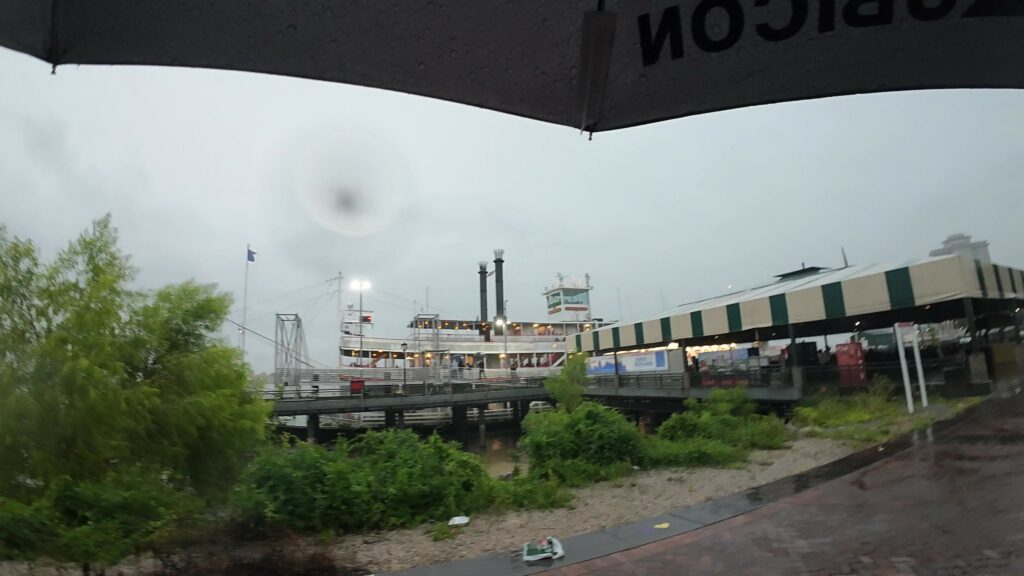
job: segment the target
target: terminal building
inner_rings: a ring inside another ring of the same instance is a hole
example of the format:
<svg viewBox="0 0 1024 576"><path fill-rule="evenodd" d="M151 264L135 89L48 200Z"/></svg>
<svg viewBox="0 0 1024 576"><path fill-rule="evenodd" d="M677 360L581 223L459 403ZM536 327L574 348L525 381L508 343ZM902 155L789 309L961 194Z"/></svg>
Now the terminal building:
<svg viewBox="0 0 1024 576"><path fill-rule="evenodd" d="M912 323L924 343L925 371L930 384L952 383L979 384L1018 378L1024 373L1024 347L1021 342L1024 271L990 262L987 243L954 234L930 257L912 261L878 265L856 265L833 269L809 267L777 276L775 281L753 288L691 303L631 322L622 322L572 336L568 349L595 357L662 351L677 358L666 363L664 370L684 369L688 385L734 384L801 387L828 379L869 384L877 373L899 382L899 367L890 336L888 351L876 336L892 334L896 323ZM855 378L836 375L834 346L845 352L853 347L858 358Z"/></svg>

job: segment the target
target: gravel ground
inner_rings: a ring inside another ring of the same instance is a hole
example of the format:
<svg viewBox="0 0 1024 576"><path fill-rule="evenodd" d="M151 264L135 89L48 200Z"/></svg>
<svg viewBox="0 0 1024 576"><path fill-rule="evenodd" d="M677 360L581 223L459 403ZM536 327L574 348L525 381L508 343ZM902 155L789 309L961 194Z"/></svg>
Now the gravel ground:
<svg viewBox="0 0 1024 576"><path fill-rule="evenodd" d="M353 535L340 538L331 545L331 557L382 572L502 552L512 552L528 541L549 535L567 537L663 513L676 508L735 493L819 466L850 454L855 449L843 442L827 439L804 438L796 440L791 449L776 451L755 451L744 469L666 469L641 472L619 481L601 483L576 490L572 508L475 516L468 527L453 540L434 542L424 527L366 535Z"/></svg>

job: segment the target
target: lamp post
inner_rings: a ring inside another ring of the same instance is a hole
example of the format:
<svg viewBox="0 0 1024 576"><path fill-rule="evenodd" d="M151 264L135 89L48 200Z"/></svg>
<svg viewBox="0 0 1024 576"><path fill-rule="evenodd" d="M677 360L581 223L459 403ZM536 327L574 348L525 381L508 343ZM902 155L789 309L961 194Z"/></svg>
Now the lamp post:
<svg viewBox="0 0 1024 576"><path fill-rule="evenodd" d="M353 280L350 286L352 290L359 292L359 367L362 368L362 363L363 359L362 355L363 351L364 324L363 309L363 293L372 287L370 281Z"/></svg>
<svg viewBox="0 0 1024 576"><path fill-rule="evenodd" d="M407 370L408 358L406 353L408 346L407 342L402 342L400 346L403 353L403 385L402 389L404 394L404 389L407 383Z"/></svg>
<svg viewBox="0 0 1024 576"><path fill-rule="evenodd" d="M509 362L507 342L507 327L508 321L502 316L498 316L495 321L495 325L502 328L504 347L504 354L506 366L507 371L510 365Z"/></svg>

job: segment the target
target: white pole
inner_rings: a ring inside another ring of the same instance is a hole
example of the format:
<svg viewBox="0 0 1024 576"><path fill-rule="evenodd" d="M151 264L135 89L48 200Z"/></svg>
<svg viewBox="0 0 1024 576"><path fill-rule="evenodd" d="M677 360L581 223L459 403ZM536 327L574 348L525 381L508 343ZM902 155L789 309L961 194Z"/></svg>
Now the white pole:
<svg viewBox="0 0 1024 576"><path fill-rule="evenodd" d="M929 404L925 383L924 371L920 351L920 344L916 327L912 329L912 337L913 351L918 378L919 391L923 407L927 408Z"/></svg>
<svg viewBox="0 0 1024 576"><path fill-rule="evenodd" d="M364 326L363 321L364 317L363 304L363 290L361 289L359 293L359 336L360 340L359 345L359 366L361 371L363 367L363 361L364 331Z"/></svg>
<svg viewBox="0 0 1024 576"><path fill-rule="evenodd" d="M247 243L247 248L245 268L243 298L243 310L241 336L241 349L243 353L243 359L245 354L245 334L247 327L247 293L249 261L250 262L249 256L251 249L250 245Z"/></svg>
<svg viewBox="0 0 1024 576"><path fill-rule="evenodd" d="M903 335L898 323L894 327L897 350L899 357L904 387L908 413L914 414L914 405L912 397L912 391L906 357L903 342Z"/></svg>

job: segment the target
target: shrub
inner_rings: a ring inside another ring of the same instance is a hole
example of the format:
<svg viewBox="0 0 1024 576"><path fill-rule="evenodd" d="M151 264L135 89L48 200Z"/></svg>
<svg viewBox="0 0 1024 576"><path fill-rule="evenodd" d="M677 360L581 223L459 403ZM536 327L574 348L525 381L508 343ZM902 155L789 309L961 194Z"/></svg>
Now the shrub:
<svg viewBox="0 0 1024 576"><path fill-rule="evenodd" d="M852 425L895 416L901 412L899 408L890 401L891 387L884 376L876 376L873 385L867 392L844 397L813 398L806 405L797 407L795 411L795 419L799 424L829 428Z"/></svg>
<svg viewBox="0 0 1024 576"><path fill-rule="evenodd" d="M493 509L498 510L521 509L551 509L566 506L571 500L573 495L558 482L553 480L542 480L530 477L517 477L510 480L497 482L495 486Z"/></svg>
<svg viewBox="0 0 1024 576"><path fill-rule="evenodd" d="M747 449L782 449L790 436L781 420L773 416L759 415L754 412L755 406L744 389L728 390L713 390L704 403L691 398L686 404L687 411L672 416L659 427L657 433L659 437L678 442L696 439L714 440L726 445Z"/></svg>
<svg viewBox="0 0 1024 576"><path fill-rule="evenodd" d="M652 436L645 439L642 454L642 464L647 468L685 466L724 466L745 460L748 452L744 449L726 444L720 441L703 438L694 438L678 441L674 441L658 436Z"/></svg>
<svg viewBox="0 0 1024 576"><path fill-rule="evenodd" d="M150 548L172 537L181 520L198 514L202 506L198 497L175 489L156 474L143 470L136 470L132 476L112 476L106 479L84 482L75 482L64 479L57 481L45 494L30 505L11 500L0 499L0 559L34 559L40 556L47 556L55 560L109 565L128 555Z"/></svg>
<svg viewBox="0 0 1024 576"><path fill-rule="evenodd" d="M233 496L233 505L240 518L253 528L264 528L270 525L278 525L298 529L319 530L322 526L322 509L328 498L328 470L332 460L330 453L321 447L299 442L293 442L289 439L263 450L250 464L243 474Z"/></svg>
<svg viewBox="0 0 1024 576"><path fill-rule="evenodd" d="M50 508L41 502L37 502L32 505L27 505L17 501L0 498L0 560L11 560L32 559L44 553L44 543L52 539L57 533L56 523Z"/></svg>
<svg viewBox="0 0 1024 576"><path fill-rule="evenodd" d="M368 432L350 442L340 441L333 453L320 446L282 444L266 450L256 458L245 473L233 499L237 517L249 525L258 528L282 527L305 531L387 529L440 520L485 509L494 503L497 489L495 481L488 477L478 457L463 451L455 443L445 442L435 435L423 441L410 430ZM507 496L506 501L523 500L515 496Z"/></svg>
<svg viewBox="0 0 1024 576"><path fill-rule="evenodd" d="M629 471L634 460L639 458L642 440L639 430L616 410L590 402L584 402L571 413L561 411L529 414L523 424L524 436L519 446L530 459L530 475L537 478L558 480L573 485L621 476Z"/></svg>

